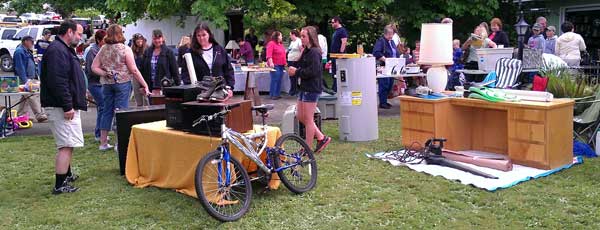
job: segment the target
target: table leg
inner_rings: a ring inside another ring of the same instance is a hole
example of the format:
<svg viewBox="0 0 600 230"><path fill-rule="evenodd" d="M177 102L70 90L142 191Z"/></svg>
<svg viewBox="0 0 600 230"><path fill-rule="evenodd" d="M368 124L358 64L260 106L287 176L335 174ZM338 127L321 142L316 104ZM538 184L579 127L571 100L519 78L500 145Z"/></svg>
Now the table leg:
<svg viewBox="0 0 600 230"><path fill-rule="evenodd" d="M246 100L250 97L249 93L250 95L250 89L248 85L250 74L250 72L247 72L246 82L245 85L244 96L244 100Z"/></svg>

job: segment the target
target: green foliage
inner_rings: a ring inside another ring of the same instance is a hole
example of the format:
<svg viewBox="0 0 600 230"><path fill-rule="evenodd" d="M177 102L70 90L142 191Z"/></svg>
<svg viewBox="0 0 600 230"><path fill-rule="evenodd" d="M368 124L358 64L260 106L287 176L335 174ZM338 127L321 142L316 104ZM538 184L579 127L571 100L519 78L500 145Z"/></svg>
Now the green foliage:
<svg viewBox="0 0 600 230"><path fill-rule="evenodd" d="M100 11L93 8L89 8L85 9L77 9L72 13L78 17L88 18L92 18L101 14L102 14Z"/></svg>
<svg viewBox="0 0 600 230"><path fill-rule="evenodd" d="M542 75L549 77L548 87L548 92L550 92L557 98L581 98L591 96L598 90L598 85L591 84L588 77L582 73L567 69L568 68L554 68L542 72Z"/></svg>

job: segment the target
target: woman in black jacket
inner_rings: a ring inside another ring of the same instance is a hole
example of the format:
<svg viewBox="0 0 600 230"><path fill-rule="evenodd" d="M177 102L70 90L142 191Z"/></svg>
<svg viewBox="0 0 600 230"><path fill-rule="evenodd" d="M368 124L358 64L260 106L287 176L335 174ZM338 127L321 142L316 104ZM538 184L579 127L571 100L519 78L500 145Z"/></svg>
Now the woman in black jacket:
<svg viewBox="0 0 600 230"><path fill-rule="evenodd" d="M212 32L206 23L200 23L194 30L191 40L191 49L187 50L191 54L196 75L197 80L201 81L204 76L210 76L214 78L223 76L228 94L226 97L232 95L232 91L235 83L234 72L231 61L224 48L217 43ZM183 65L182 72L189 72L187 69L187 65ZM217 98L220 100L224 100L227 98Z"/></svg>
<svg viewBox="0 0 600 230"><path fill-rule="evenodd" d="M311 26L303 28L300 34L303 50L300 59L297 63L297 67L289 67L288 72L290 76L296 76L299 81L299 88L297 106L297 119L305 125L306 143L312 147L312 140L316 137L318 141L315 149L315 153L321 152L330 142L331 138L325 135L319 130L314 121L314 113L316 109L318 99L322 91L322 78L321 49L319 45L316 29ZM291 84L297 84L295 81Z"/></svg>
<svg viewBox="0 0 600 230"><path fill-rule="evenodd" d="M153 95L159 95L161 92L161 79L166 78L172 80L172 85L179 85L181 81L179 76L178 65L173 51L165 45L162 31L157 29L153 31L152 46L145 50L142 65L141 71L145 81L148 83Z"/></svg>
<svg viewBox="0 0 600 230"><path fill-rule="evenodd" d="M493 18L490 23L492 32L489 36L489 37L492 41L498 45L503 45L504 47L508 47L510 46L509 41L507 34L503 31L502 30L502 21L498 18Z"/></svg>

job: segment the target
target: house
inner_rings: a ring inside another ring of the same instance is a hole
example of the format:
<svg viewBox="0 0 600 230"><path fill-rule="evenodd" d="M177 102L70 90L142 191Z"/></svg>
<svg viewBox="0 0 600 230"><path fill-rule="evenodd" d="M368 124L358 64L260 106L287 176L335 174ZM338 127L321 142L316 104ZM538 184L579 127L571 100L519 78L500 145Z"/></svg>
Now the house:
<svg viewBox="0 0 600 230"><path fill-rule="evenodd" d="M182 36L188 35L192 34L195 28L201 21L195 16L187 16L181 24L177 24L181 17L177 16L173 16L169 18L160 20L142 19L135 22L135 23L126 25L124 29L126 39L130 39L134 34L139 33L143 35L147 39L148 45L151 45L152 39L152 31L155 29L160 29L163 33L166 45L172 47L176 46L179 42ZM226 45L224 31L213 26L210 27L214 35L216 40L220 45L224 46Z"/></svg>
<svg viewBox="0 0 600 230"><path fill-rule="evenodd" d="M575 31L583 37L586 43L587 50L594 60L600 60L600 1L596 0L571 0L567 1L555 0L545 1L546 8L551 12L546 17L548 21L547 24L556 26L558 35L563 34L560 30L560 26L563 22L568 21L572 22L575 26Z"/></svg>

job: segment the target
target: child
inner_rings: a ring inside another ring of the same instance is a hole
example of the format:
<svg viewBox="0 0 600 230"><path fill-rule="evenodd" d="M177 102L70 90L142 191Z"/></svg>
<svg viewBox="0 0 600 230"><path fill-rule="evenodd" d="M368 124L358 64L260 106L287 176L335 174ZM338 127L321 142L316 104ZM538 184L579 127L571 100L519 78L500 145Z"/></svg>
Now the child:
<svg viewBox="0 0 600 230"><path fill-rule="evenodd" d="M461 60L463 52L461 48L460 47L460 40L458 39L454 39L453 42L453 64L450 68L450 72L452 73L456 70L465 68L464 67L464 65Z"/></svg>

